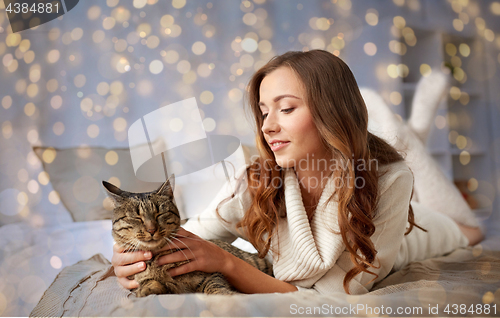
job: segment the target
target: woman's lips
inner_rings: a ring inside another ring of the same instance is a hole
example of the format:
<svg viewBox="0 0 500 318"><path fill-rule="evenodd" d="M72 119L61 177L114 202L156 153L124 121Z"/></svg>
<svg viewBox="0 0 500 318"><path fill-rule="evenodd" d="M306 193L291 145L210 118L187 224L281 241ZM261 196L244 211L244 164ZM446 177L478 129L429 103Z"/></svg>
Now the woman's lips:
<svg viewBox="0 0 500 318"><path fill-rule="evenodd" d="M275 152L276 152L287 146L290 143L288 142L283 142L279 144L275 146L274 146L271 144L270 146L272 151Z"/></svg>

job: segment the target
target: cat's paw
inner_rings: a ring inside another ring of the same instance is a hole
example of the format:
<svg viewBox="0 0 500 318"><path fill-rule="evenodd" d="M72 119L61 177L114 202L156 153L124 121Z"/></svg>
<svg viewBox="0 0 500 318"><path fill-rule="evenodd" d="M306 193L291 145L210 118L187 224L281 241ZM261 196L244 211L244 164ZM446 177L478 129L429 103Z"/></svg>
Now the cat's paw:
<svg viewBox="0 0 500 318"><path fill-rule="evenodd" d="M205 289L204 292L205 294L214 295L230 295L241 294L235 290L231 288L213 288L211 289Z"/></svg>
<svg viewBox="0 0 500 318"><path fill-rule="evenodd" d="M153 280L149 280L144 283L138 288L137 288L135 292L137 297L145 297L152 294L165 294L169 293L165 285L157 281Z"/></svg>

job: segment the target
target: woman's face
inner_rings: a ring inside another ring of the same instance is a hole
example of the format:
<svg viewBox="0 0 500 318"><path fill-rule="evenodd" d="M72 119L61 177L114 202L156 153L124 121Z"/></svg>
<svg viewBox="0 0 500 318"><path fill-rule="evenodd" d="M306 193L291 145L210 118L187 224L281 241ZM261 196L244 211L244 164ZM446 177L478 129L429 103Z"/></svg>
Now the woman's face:
<svg viewBox="0 0 500 318"><path fill-rule="evenodd" d="M305 102L305 89L296 74L289 67L280 67L267 75L262 81L260 87L260 107L264 121L261 129L268 144L274 153L276 162L283 168L294 168L302 170L318 169L311 165L319 159L327 159L327 151L322 143L308 106Z"/></svg>

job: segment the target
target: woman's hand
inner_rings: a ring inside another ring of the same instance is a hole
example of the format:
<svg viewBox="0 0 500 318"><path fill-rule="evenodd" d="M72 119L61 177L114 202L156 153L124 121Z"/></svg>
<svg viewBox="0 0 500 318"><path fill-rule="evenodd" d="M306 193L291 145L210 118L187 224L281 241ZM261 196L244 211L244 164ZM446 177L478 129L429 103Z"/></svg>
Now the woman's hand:
<svg viewBox="0 0 500 318"><path fill-rule="evenodd" d="M114 244L113 249L112 265L113 265L115 274L118 278L118 282L126 289L131 289L139 287L137 281L128 279L127 277L135 274L145 270L146 266L145 261L151 259L152 253L148 251L146 252L143 251L129 252L124 253L124 248Z"/></svg>
<svg viewBox="0 0 500 318"><path fill-rule="evenodd" d="M189 263L180 266L169 270L170 276L176 276L198 270L209 273L216 272L222 273L228 281L231 284L238 290L243 293L259 293L290 292L297 291L296 287L286 282L283 282L262 272L248 263L240 259L212 243L202 239L192 233L181 228L178 232L176 237L165 249L170 249L181 248L182 250L161 257L158 261L159 265L181 261L189 260Z"/></svg>
<svg viewBox="0 0 500 318"><path fill-rule="evenodd" d="M161 265L188 260L189 263L173 268L168 271L172 277L195 271L201 271L209 273L218 272L224 273L226 270L225 265L228 264L228 260L232 255L211 242L204 240L192 233L180 228L175 238L171 239L172 242L161 250L178 249L182 250L163 256L158 259L158 264Z"/></svg>

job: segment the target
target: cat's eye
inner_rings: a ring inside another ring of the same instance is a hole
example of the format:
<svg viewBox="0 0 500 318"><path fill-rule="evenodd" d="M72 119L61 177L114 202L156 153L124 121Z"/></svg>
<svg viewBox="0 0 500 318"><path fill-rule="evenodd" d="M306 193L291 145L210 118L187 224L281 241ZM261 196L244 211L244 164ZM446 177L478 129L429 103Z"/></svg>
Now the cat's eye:
<svg viewBox="0 0 500 318"><path fill-rule="evenodd" d="M139 222L142 222L142 218L135 216L130 216L129 219L129 221L133 221L132 220Z"/></svg>

